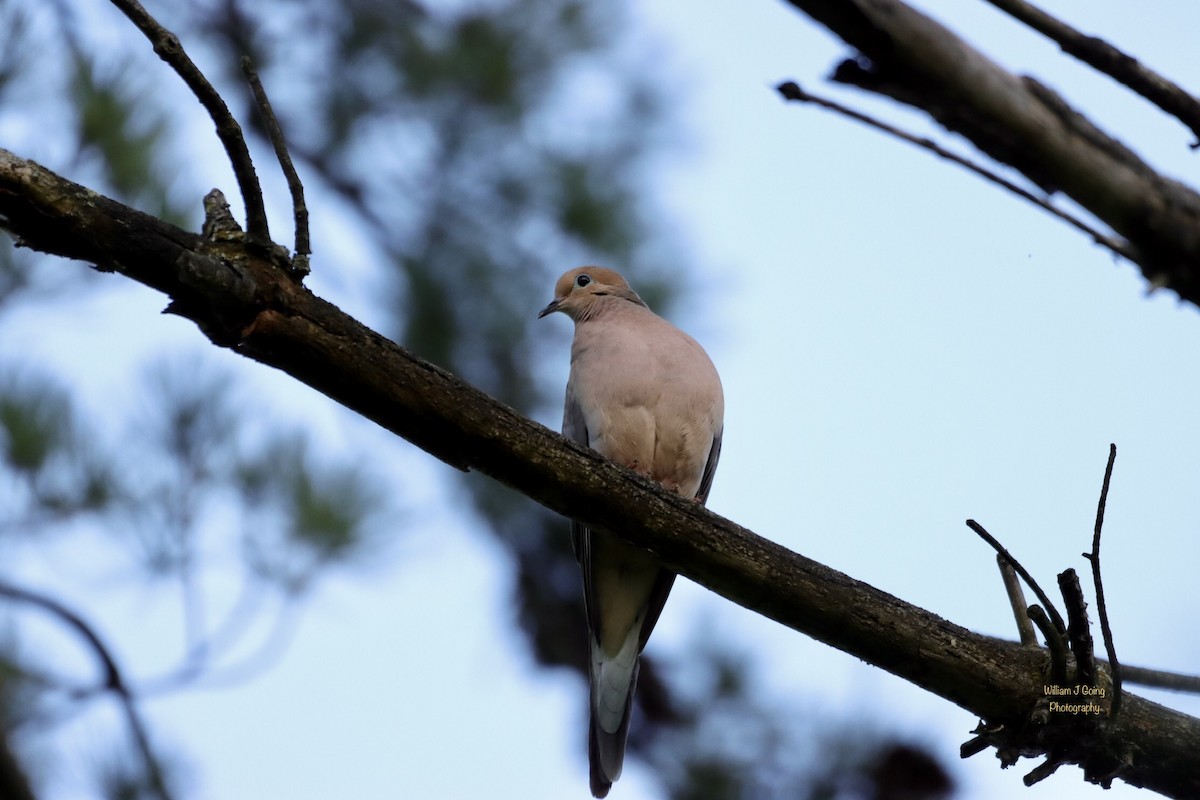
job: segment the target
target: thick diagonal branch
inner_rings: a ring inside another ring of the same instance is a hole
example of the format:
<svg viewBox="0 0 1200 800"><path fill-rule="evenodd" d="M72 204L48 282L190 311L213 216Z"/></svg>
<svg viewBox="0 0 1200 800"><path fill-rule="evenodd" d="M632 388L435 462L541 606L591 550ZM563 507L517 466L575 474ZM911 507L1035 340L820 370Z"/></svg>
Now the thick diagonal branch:
<svg viewBox="0 0 1200 800"><path fill-rule="evenodd" d="M162 290L172 298L172 309L195 320L214 342L287 373L459 469L477 469L552 509L653 552L669 567L734 602L889 671L988 720L1018 724L1042 694L1042 651L973 632L792 552L658 486L541 426L374 332L288 278L277 262L259 259L256 249L224 249L73 184L36 165L0 150L0 221L29 247L92 262ZM1175 797L1200 797L1200 721L1129 694L1120 722L1108 734L1116 745L1133 745L1142 756L1121 778Z"/></svg>
<svg viewBox="0 0 1200 800"><path fill-rule="evenodd" d="M1011 166L1048 191L1062 191L1134 245L1139 266L1152 285L1169 287L1191 302L1200 302L1200 194L1178 182L1159 174L1142 159L1069 106L1062 98L1034 79L1011 74L942 25L898 0L787 0L791 4L834 32L862 55L840 64L833 79L893 98L920 109L949 130L961 134L994 159Z"/></svg>
<svg viewBox="0 0 1200 800"><path fill-rule="evenodd" d="M1151 70L1136 59L1101 39L1084 34L1024 0L986 0L1016 19L1053 40L1067 53L1120 82L1181 121L1197 136L1197 143L1193 147L1200 145L1200 100L1177 84Z"/></svg>

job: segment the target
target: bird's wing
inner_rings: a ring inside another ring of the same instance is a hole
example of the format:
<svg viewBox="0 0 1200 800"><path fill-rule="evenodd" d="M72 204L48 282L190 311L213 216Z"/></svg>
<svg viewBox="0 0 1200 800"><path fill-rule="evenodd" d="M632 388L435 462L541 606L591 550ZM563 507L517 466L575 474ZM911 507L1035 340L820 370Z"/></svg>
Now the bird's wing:
<svg viewBox="0 0 1200 800"><path fill-rule="evenodd" d="M584 582L584 599L589 628L593 631L597 630L598 621L595 617L593 596L591 588L590 551L590 530L572 519L571 527L572 546L578 562L581 566ZM583 411L573 391L573 387L568 383L565 400L562 432L565 437L584 446L589 446L590 442Z"/></svg>
<svg viewBox="0 0 1200 800"><path fill-rule="evenodd" d="M723 434L723 430L719 430L714 437L702 475L701 482L695 498L702 504L706 504L720 456Z"/></svg>

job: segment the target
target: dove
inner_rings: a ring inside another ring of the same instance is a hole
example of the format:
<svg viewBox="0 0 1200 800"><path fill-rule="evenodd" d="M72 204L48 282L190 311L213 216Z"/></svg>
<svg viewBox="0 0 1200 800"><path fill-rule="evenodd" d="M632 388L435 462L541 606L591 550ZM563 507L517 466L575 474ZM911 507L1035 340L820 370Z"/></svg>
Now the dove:
<svg viewBox="0 0 1200 800"><path fill-rule="evenodd" d="M709 356L694 339L652 311L621 275L611 269L589 266L569 270L556 281L554 299L538 314L539 318L561 311L575 322L563 421L564 435L690 499L706 503L721 450L724 403L721 381ZM647 552L603 533L596 534L572 521L572 543L582 571L590 656L589 755L591 792L597 798L605 797L621 773L641 654L665 604L675 577Z"/></svg>

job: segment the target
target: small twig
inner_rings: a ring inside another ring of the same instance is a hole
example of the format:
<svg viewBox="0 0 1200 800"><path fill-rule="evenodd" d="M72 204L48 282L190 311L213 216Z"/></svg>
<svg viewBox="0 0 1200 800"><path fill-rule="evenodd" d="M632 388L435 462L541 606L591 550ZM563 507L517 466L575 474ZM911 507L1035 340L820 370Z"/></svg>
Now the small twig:
<svg viewBox="0 0 1200 800"><path fill-rule="evenodd" d="M1051 678L1053 683L1057 685L1064 685L1067 677L1067 651L1062 635L1052 623L1043 608L1035 604L1027 608L1027 614L1042 633L1045 639L1050 653L1051 663Z"/></svg>
<svg viewBox="0 0 1200 800"><path fill-rule="evenodd" d="M0 596L38 607L59 618L80 635L92 650L102 666L105 687L118 699L144 765L151 789L162 800L170 800L160 765L152 750L146 728L137 710L133 697L109 650L91 626L75 613L54 599L16 586L0 583Z"/></svg>
<svg viewBox="0 0 1200 800"><path fill-rule="evenodd" d="M242 130L219 94L186 53L178 37L166 29L145 10L137 0L111 0L142 32L151 43L156 53L174 69L192 91L215 124L218 137L225 149L236 177L247 214L247 234L251 241L265 245L271 241L261 188Z"/></svg>
<svg viewBox="0 0 1200 800"><path fill-rule="evenodd" d="M981 719L971 732L974 736L960 746L960 758L965 759L973 756L993 745L999 747L998 738L1005 733L1005 725L1001 723L990 725Z"/></svg>
<svg viewBox="0 0 1200 800"><path fill-rule="evenodd" d="M1036 767L1023 777L1023 781L1026 786L1031 786L1049 777L1062 765L1062 761L1049 756L1046 761Z"/></svg>
<svg viewBox="0 0 1200 800"><path fill-rule="evenodd" d="M1110 450L1098 504L1091 552L1082 554L1091 563L1096 595L1097 609L1113 682L1113 698L1109 720L1115 722L1119 713L1121 702L1121 670L1116 654L1105 601L1100 565L1100 541L1108 493L1116 455L1116 444L1110 444Z"/></svg>
<svg viewBox="0 0 1200 800"><path fill-rule="evenodd" d="M997 554L996 558L1004 586L1011 605L1019 635L1021 645L1038 645L1038 640L1032 623L1029 619L1026 610L1028 606L1016 572L1010 563L1001 554Z"/></svg>
<svg viewBox="0 0 1200 800"><path fill-rule="evenodd" d="M1065 23L1023 0L986 0L994 6L1054 41L1067 53L1126 86L1187 126L1197 136L1197 141L1190 145L1192 149L1200 148L1200 101L1180 86L1147 68L1135 59L1099 38L1085 35Z"/></svg>
<svg viewBox="0 0 1200 800"><path fill-rule="evenodd" d="M1054 627L1058 632L1060 637L1066 633L1066 626L1061 615L1044 591L1028 572L999 542L978 523L972 519L967 519L966 525L989 544L992 548L1010 564L1033 591L1053 621Z"/></svg>
<svg viewBox="0 0 1200 800"><path fill-rule="evenodd" d="M991 741L987 736L979 735L960 745L960 758L965 759L969 758L983 751L991 746Z"/></svg>
<svg viewBox="0 0 1200 800"><path fill-rule="evenodd" d="M780 95L790 101L808 102L843 115L929 151L942 158L959 165L987 180L994 183L1052 214L1090 237L1093 241L1132 263L1139 263L1140 254L1130 242L1105 234L1040 197L994 172L945 149L930 139L911 134L882 121L831 100L809 93L793 81L786 81L775 87Z"/></svg>
<svg viewBox="0 0 1200 800"><path fill-rule="evenodd" d="M308 213L304 197L304 189L291 157L282 131L261 81L250 57L244 55L241 62L243 72L251 88L265 128L286 179L293 203L295 242L292 266L293 277L302 278L310 273L309 258L311 254Z"/></svg>
<svg viewBox="0 0 1200 800"><path fill-rule="evenodd" d="M1068 638L1076 658L1077 670L1076 682L1082 685L1096 686L1096 669L1093 644L1086 612L1086 604L1078 577L1074 569L1068 569L1058 575L1058 583L1063 596L1068 618Z"/></svg>

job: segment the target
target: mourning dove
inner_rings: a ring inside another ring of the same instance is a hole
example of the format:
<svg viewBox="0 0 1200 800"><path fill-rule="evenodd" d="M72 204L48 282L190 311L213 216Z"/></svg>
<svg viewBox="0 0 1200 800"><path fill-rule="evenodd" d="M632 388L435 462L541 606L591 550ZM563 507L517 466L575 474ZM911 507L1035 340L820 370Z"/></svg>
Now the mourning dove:
<svg viewBox="0 0 1200 800"><path fill-rule="evenodd" d="M583 267L568 271L557 281L554 298L539 314L539 318L560 310L574 321L575 327L563 422L564 435L686 497L706 502L720 453L723 427L723 395L720 379L709 357L696 341L651 311L620 274L607 268ZM573 521L571 538L582 570L590 650L590 699L589 752L591 787L594 797L604 798L621 773L640 655L664 605L675 577L646 552L605 534L596 535Z"/></svg>

